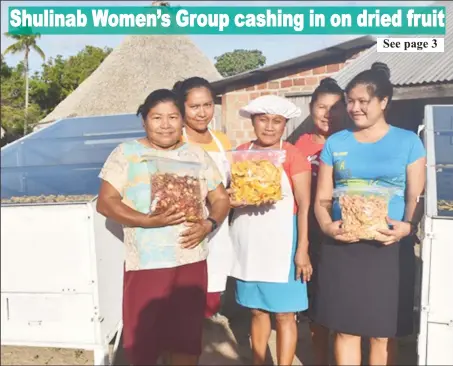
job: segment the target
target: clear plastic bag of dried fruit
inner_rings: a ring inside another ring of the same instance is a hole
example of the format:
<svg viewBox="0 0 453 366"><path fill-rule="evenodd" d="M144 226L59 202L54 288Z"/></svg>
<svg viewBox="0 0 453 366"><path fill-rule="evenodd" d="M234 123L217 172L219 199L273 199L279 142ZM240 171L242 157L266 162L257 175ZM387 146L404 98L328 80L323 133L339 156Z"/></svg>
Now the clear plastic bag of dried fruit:
<svg viewBox="0 0 453 366"><path fill-rule="evenodd" d="M283 150L237 150L233 151L229 151L227 155L231 165L231 188L234 193L234 198L236 201L245 202L246 205L259 205L273 203L282 199L281 180L281 176L283 172L282 165L286 158L286 152Z"/></svg>
<svg viewBox="0 0 453 366"><path fill-rule="evenodd" d="M388 222L387 222L389 202L399 189L392 187L364 186L347 186L334 189L333 196L341 211L342 227L345 230L347 238L363 240L378 240L386 238L378 231L384 229L388 229Z"/></svg>
<svg viewBox="0 0 453 366"><path fill-rule="evenodd" d="M179 210L185 213L186 220L192 222L201 221L204 217L204 205L201 174L202 168L202 164L197 162L190 162L166 157L154 156L145 158L150 176L151 186L151 203L150 212L158 214L172 207L176 207Z"/></svg>

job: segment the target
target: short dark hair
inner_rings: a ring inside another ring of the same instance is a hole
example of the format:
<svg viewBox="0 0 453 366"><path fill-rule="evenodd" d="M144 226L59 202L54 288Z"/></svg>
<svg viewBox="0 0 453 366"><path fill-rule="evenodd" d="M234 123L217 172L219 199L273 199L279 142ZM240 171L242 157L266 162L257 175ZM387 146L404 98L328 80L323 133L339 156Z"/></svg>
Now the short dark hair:
<svg viewBox="0 0 453 366"><path fill-rule="evenodd" d="M371 96L376 96L379 100L383 100L386 96L388 98L388 102L386 108L387 109L392 99L393 93L393 86L390 80L390 70L386 64L381 62L376 62L372 64L370 69L363 71L358 74L350 81L345 89L347 93L357 85L366 85L368 91Z"/></svg>
<svg viewBox="0 0 453 366"><path fill-rule="evenodd" d="M150 93L145 100L143 104L139 105L136 116L141 115L144 120L146 120L148 114L151 109L160 103L167 102L173 102L180 112L182 117L184 114L184 105L180 103L178 96L171 90L167 89L159 89Z"/></svg>
<svg viewBox="0 0 453 366"><path fill-rule="evenodd" d="M343 103L345 103L344 92L342 88L340 87L335 79L328 77L324 79L323 79L314 91L311 98L310 105L310 109L322 94L331 94L340 96Z"/></svg>
<svg viewBox="0 0 453 366"><path fill-rule="evenodd" d="M188 94L192 89L199 88L204 88L208 89L214 101L215 97L215 93L210 83L205 78L195 76L181 81L176 82L173 87L173 92L177 94L178 98L184 103L187 99Z"/></svg>

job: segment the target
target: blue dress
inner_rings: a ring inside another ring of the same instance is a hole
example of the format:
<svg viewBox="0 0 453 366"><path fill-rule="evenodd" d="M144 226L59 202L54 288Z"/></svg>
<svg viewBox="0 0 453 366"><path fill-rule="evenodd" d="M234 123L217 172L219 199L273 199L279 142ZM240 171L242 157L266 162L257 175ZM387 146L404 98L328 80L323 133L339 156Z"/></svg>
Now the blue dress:
<svg viewBox="0 0 453 366"><path fill-rule="evenodd" d="M245 307L253 309L258 309L275 313L298 312L305 311L308 307L307 284L300 280L295 280L295 264L293 259L297 248L297 240L298 236L297 225L297 215L293 216L293 244L289 275L287 283L283 283L261 282L236 280L236 299L237 303Z"/></svg>

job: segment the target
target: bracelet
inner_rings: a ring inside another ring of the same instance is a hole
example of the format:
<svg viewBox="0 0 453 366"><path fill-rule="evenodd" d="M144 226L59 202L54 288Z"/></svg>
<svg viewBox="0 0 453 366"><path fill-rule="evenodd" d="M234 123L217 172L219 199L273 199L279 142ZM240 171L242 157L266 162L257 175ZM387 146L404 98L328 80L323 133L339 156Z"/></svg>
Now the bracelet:
<svg viewBox="0 0 453 366"><path fill-rule="evenodd" d="M418 225L415 223L411 221L405 221L410 224L411 228L409 235L415 235L417 233L418 229Z"/></svg>
<svg viewBox="0 0 453 366"><path fill-rule="evenodd" d="M212 226L211 232L215 231L217 229L218 225L217 221L210 217L209 216L206 220L211 222Z"/></svg>

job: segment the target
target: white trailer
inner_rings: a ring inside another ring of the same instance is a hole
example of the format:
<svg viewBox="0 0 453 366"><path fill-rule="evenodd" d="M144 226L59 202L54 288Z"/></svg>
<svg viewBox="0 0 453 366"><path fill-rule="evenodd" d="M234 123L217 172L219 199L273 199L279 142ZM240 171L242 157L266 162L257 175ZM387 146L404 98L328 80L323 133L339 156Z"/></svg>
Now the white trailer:
<svg viewBox="0 0 453 366"><path fill-rule="evenodd" d="M425 109L424 138L427 154L427 181L425 201L424 236L421 249L422 269L422 276L420 314L420 329L418 339L418 365L453 365L453 105L428 105Z"/></svg>
<svg viewBox="0 0 453 366"><path fill-rule="evenodd" d="M6 204L2 202L1 213L1 345L69 348L93 350L96 365L110 364L114 357L109 358L109 345L117 333L121 335L122 323L122 284L124 253L121 226L99 215L95 208L99 182L97 176L108 155L119 142L144 136L140 120L132 114L111 116L64 119L8 145L1 149L1 193L2 201L14 197L22 197ZM55 201L51 202L50 195L63 195ZM31 203L29 196L43 196ZM114 355L120 339L117 335L114 350Z"/></svg>

